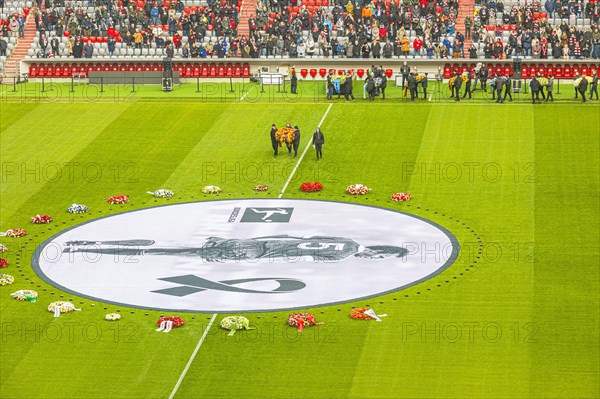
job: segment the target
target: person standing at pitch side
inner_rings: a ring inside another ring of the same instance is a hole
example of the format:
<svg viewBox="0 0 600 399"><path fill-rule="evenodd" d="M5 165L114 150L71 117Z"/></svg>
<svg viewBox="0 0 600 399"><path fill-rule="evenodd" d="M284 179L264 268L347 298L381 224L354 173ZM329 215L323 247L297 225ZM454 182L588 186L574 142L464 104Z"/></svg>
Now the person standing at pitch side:
<svg viewBox="0 0 600 399"><path fill-rule="evenodd" d="M322 159L322 147L324 144L324 136L320 129L320 127L317 127L313 135L313 138L312 142L314 149L315 147L317 160Z"/></svg>
<svg viewBox="0 0 600 399"><path fill-rule="evenodd" d="M270 134L272 145L274 152L274 157L277 157L278 154L279 142L277 139L276 135L276 131L278 130L275 124L272 124L272 128Z"/></svg>
<svg viewBox="0 0 600 399"><path fill-rule="evenodd" d="M292 144L294 152L294 158L296 158L297 157L298 149L300 142L300 130L298 126L294 126L295 131L294 138L292 142Z"/></svg>

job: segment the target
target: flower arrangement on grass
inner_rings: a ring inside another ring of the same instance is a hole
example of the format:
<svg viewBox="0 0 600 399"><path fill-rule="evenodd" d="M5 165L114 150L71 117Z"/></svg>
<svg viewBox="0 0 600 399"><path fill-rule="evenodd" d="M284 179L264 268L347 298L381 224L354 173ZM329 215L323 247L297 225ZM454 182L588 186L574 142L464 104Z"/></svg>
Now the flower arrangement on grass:
<svg viewBox="0 0 600 399"><path fill-rule="evenodd" d="M108 321L117 321L121 319L121 315L117 313L110 313L106 315L105 316L105 320Z"/></svg>
<svg viewBox="0 0 600 399"><path fill-rule="evenodd" d="M222 328L230 331L228 337L234 335L237 330L250 330L254 329L249 326L249 321L246 317L240 316L229 316L222 319L220 326Z"/></svg>
<svg viewBox="0 0 600 399"><path fill-rule="evenodd" d="M115 195L117 196L113 196L106 199L107 202L111 204L125 204L129 202L129 196L127 195Z"/></svg>
<svg viewBox="0 0 600 399"><path fill-rule="evenodd" d="M56 313L57 308L61 313L68 313L74 311L80 311L81 309L75 307L73 303L66 301L55 301L57 302L52 302L48 307L48 311L54 313Z"/></svg>
<svg viewBox="0 0 600 399"><path fill-rule="evenodd" d="M13 284L14 282L15 281L13 276L6 274L0 274L0 286L4 286Z"/></svg>
<svg viewBox="0 0 600 399"><path fill-rule="evenodd" d="M359 309L354 309L350 312L350 316L352 319L359 320L368 320L373 319L379 322L381 322L381 321L380 317L384 317L388 315L384 314L380 315L377 315L373 309L365 308L357 308Z"/></svg>
<svg viewBox="0 0 600 399"><path fill-rule="evenodd" d="M172 321L173 323L173 327L176 328L183 326L185 323L183 319L178 316L164 316L160 318L159 318L157 322L158 325L160 326L162 322Z"/></svg>
<svg viewBox="0 0 600 399"><path fill-rule="evenodd" d="M88 211L88 207L86 205L78 204L74 203L67 208L67 212L69 213L76 214L85 213Z"/></svg>
<svg viewBox="0 0 600 399"><path fill-rule="evenodd" d="M5 232L0 234L0 236L4 236L16 238L25 236L27 235L27 231L21 228L12 228L14 229L10 229Z"/></svg>
<svg viewBox="0 0 600 399"><path fill-rule="evenodd" d="M266 185L258 185L254 187L254 191L258 192L267 191L269 187Z"/></svg>
<svg viewBox="0 0 600 399"><path fill-rule="evenodd" d="M359 309L354 309L350 312L350 316L352 319L359 320L364 320L371 319L371 317L364 313L369 309L367 308L357 308Z"/></svg>
<svg viewBox="0 0 600 399"><path fill-rule="evenodd" d="M0 253L4 253L4 252L8 251L8 249L5 245L1 244L0 245Z"/></svg>
<svg viewBox="0 0 600 399"><path fill-rule="evenodd" d="M276 137L279 142L279 146L282 147L284 142L291 144L295 136L295 129L293 128L284 127L278 129L275 134Z"/></svg>
<svg viewBox="0 0 600 399"><path fill-rule="evenodd" d="M52 222L54 220L48 215L39 215L39 214L33 217L32 216L31 222L34 224L48 224Z"/></svg>
<svg viewBox="0 0 600 399"><path fill-rule="evenodd" d="M346 193L352 195L363 195L367 194L372 190L368 187L364 185L360 184L353 184L355 185L351 185L346 188Z"/></svg>
<svg viewBox="0 0 600 399"><path fill-rule="evenodd" d="M302 192L315 192L320 191L323 189L323 185L321 183L317 182L303 182L300 188Z"/></svg>
<svg viewBox="0 0 600 399"><path fill-rule="evenodd" d="M9 262L4 258L0 258L0 268L5 268L9 266Z"/></svg>
<svg viewBox="0 0 600 399"><path fill-rule="evenodd" d="M38 293L36 291L32 290L18 290L18 291L11 293L12 298L21 301L26 301L35 302L36 298L38 297Z"/></svg>
<svg viewBox="0 0 600 399"><path fill-rule="evenodd" d="M174 194L174 192L170 190L164 189L160 189L153 192L148 191L147 193L152 195L157 198L169 198L173 196Z"/></svg>
<svg viewBox="0 0 600 399"><path fill-rule="evenodd" d="M317 323L313 314L304 312L296 312L298 313L293 313L288 316L287 323L290 326L297 327L298 332L302 332L306 326L323 325L325 323Z"/></svg>
<svg viewBox="0 0 600 399"><path fill-rule="evenodd" d="M220 187L211 185L210 185L203 187L202 192L202 193L207 194L218 194L222 191Z"/></svg>
<svg viewBox="0 0 600 399"><path fill-rule="evenodd" d="M401 193L395 193L391 195L391 200L393 201L402 202L407 201L412 199L411 195L407 193L399 192Z"/></svg>

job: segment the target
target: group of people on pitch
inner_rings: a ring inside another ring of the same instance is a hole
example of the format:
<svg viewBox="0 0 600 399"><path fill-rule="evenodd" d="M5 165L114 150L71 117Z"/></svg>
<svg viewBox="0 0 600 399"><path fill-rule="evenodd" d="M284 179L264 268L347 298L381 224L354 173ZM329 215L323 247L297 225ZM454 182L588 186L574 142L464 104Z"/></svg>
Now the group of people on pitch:
<svg viewBox="0 0 600 399"><path fill-rule="evenodd" d="M312 145L316 151L316 161L322 159L322 148L324 145L324 136L319 127L317 127L312 138ZM291 157L292 149L294 152L294 158L297 157L301 134L298 126L297 125L293 127L294 131L294 136L290 143L287 139L285 142L288 153ZM278 129L276 124L272 124L270 135L272 146L274 153L274 157L278 157L280 142L277 136ZM290 122L288 122L285 128L291 129L292 127Z"/></svg>

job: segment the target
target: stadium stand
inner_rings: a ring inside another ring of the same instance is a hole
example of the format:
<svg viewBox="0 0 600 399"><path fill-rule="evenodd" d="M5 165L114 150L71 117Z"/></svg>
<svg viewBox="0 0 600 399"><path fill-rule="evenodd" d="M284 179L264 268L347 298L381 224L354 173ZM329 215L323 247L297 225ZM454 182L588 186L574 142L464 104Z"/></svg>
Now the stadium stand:
<svg viewBox="0 0 600 399"><path fill-rule="evenodd" d="M599 1L554 0L526 2L511 0L418 1L380 0L371 2L336 0L160 0L40 0L36 3L8 0L1 15L2 38L7 44L6 55L0 55L0 67L5 76L16 70L21 58L30 65L29 76L66 77L96 69L115 71L158 71L162 69L161 58L171 56L182 77L224 77L249 76L249 63L234 59L280 58L435 59L455 59L460 69L475 67L471 60L467 67L466 59L485 59L508 60L518 55L530 62L545 60L600 59ZM196 63L192 59L219 58L210 64ZM44 60L59 60L45 66ZM494 63L493 69L504 69ZM122 60L135 61L128 64Z"/></svg>

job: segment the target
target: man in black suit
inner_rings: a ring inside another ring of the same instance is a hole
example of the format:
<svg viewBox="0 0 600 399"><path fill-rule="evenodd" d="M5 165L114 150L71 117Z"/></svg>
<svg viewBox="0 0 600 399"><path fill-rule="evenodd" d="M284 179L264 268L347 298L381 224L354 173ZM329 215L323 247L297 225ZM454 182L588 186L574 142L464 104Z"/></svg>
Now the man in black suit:
<svg viewBox="0 0 600 399"><path fill-rule="evenodd" d="M455 101L460 101L460 90L462 86L463 81L461 75L457 73L454 82L454 90L456 94Z"/></svg>
<svg viewBox="0 0 600 399"><path fill-rule="evenodd" d="M510 75L506 75L506 77L502 77L505 81L504 85L505 87L503 101L506 100L507 96L510 98L509 102L513 102L512 95L512 80Z"/></svg>
<svg viewBox="0 0 600 399"><path fill-rule="evenodd" d="M499 103L504 103L503 93L502 92L504 88L505 83L504 79L499 75L501 74L496 74L496 82L495 86L496 90L496 98L497 96L496 102Z"/></svg>
<svg viewBox="0 0 600 399"><path fill-rule="evenodd" d="M294 153L294 158L296 158L297 157L298 149L300 141L300 130L298 126L294 126L295 131L294 136L294 138L292 142Z"/></svg>
<svg viewBox="0 0 600 399"><path fill-rule="evenodd" d="M586 102L586 93L588 86L588 82L585 76L583 77L582 77L578 87L580 93L582 97L582 102Z"/></svg>
<svg viewBox="0 0 600 399"><path fill-rule="evenodd" d="M408 87L410 92L411 100L409 101L413 102L417 96L417 83L416 78L414 75L414 73L410 73L407 78Z"/></svg>
<svg viewBox="0 0 600 399"><path fill-rule="evenodd" d="M428 73L424 73L425 77L422 79L421 83L423 90L423 99L426 100L427 100L427 96L428 78Z"/></svg>
<svg viewBox="0 0 600 399"><path fill-rule="evenodd" d="M489 76L489 72L487 66L483 65L479 72L479 77L481 84L481 90L487 93L487 80Z"/></svg>
<svg viewBox="0 0 600 399"><path fill-rule="evenodd" d="M407 80L410 73L410 67L408 66L406 61L404 61L403 65L400 69L400 73L402 74L402 87L405 87L406 80Z"/></svg>
<svg viewBox="0 0 600 399"><path fill-rule="evenodd" d="M315 148L316 152L317 161L322 158L322 147L324 144L324 136L320 129L320 127L317 127L315 133L314 131L312 143L314 148Z"/></svg>
<svg viewBox="0 0 600 399"><path fill-rule="evenodd" d="M590 92L589 91L590 100L593 100L593 96L595 93L597 101L599 99L598 92L598 72L596 71L594 71L593 78L591 85Z"/></svg>
<svg viewBox="0 0 600 399"><path fill-rule="evenodd" d="M277 157L278 154L279 142L276 137L276 131L278 130L275 124L273 124L272 127L270 134L272 145L274 152L274 157Z"/></svg>
<svg viewBox="0 0 600 399"><path fill-rule="evenodd" d="M297 84L298 78L297 80L296 70L294 66L291 66L290 73L290 90L292 94L297 94Z"/></svg>
<svg viewBox="0 0 600 399"><path fill-rule="evenodd" d="M465 89L462 99L465 99L468 94L470 100L471 98L472 100L471 81L471 72L467 70L463 73L467 78L466 82L465 83Z"/></svg>
<svg viewBox="0 0 600 399"><path fill-rule="evenodd" d="M541 86L539 82L535 76L531 79L530 83L530 87L532 96L532 103L535 104L536 99L538 103L541 103L539 96L539 91Z"/></svg>

